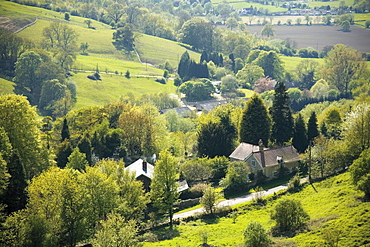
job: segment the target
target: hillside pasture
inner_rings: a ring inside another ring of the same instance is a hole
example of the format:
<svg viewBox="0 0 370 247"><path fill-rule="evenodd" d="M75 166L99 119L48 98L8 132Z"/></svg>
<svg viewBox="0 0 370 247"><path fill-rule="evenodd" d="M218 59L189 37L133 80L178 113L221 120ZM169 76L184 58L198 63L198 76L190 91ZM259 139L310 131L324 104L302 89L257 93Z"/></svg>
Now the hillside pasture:
<svg viewBox="0 0 370 247"><path fill-rule="evenodd" d="M316 58L307 58L295 57L285 56L281 55L280 58L282 60L284 69L289 72L294 72L301 61L306 60L310 60L318 62L319 66L324 64L324 59Z"/></svg>
<svg viewBox="0 0 370 247"><path fill-rule="evenodd" d="M343 44L351 47L361 52L365 52L370 53L370 46L369 42L370 38L370 31L356 26L351 26L351 32L344 32L340 31L340 27L336 26L313 25L313 26L300 25L300 26L295 25L291 26L274 26L275 32L275 36L272 38L276 38L284 40L288 38L297 42L297 49L311 47L317 50L321 51L323 47L328 45ZM264 26L248 26L247 29L249 31L253 34L259 34Z"/></svg>
<svg viewBox="0 0 370 247"><path fill-rule="evenodd" d="M361 201L362 193L355 190L350 182L350 178L349 173L345 173L313 184L312 186L308 184L299 192L282 196L282 198L299 200L311 219L308 225L308 230L298 234L291 238L285 237L277 238L273 238L273 242L280 243L275 246L300 246L304 247L321 246L325 246L323 235L329 229L335 229L341 232L339 246L363 246L367 243L370 232L369 222L370 218L370 203ZM152 243L144 243L144 247L149 246L184 247L189 246L199 246L202 242L201 234L207 233L208 239L208 244L218 246L239 246L243 241L243 232L247 225L252 221L256 221L262 224L265 229L269 229L275 224L270 218L270 212L274 207L278 200L269 201L266 206L252 206L250 202L241 206L236 206L238 216L234 224L232 217L222 217L215 219L191 221L187 223L183 222L175 228L175 233L173 238L168 240Z"/></svg>
<svg viewBox="0 0 370 247"><path fill-rule="evenodd" d="M75 25L86 26L85 22L86 18L79 17L70 15L70 21L64 21L64 13L57 12L41 8L28 6L15 3L10 1L0 0L0 16L10 18L13 22L15 26L11 31L15 31L24 25L25 21L29 23L35 21L36 17L49 19L61 21ZM91 20L91 26L98 28L109 28L109 25L93 20Z"/></svg>
<svg viewBox="0 0 370 247"><path fill-rule="evenodd" d="M149 63L157 65L163 64L167 59L173 67L177 67L180 60L182 54L186 51L188 51L191 58L198 62L200 58L200 53L191 50L189 46L181 43L157 37L145 34L141 34L137 36L135 43L136 48L141 58L142 62Z"/></svg>
<svg viewBox="0 0 370 247"><path fill-rule="evenodd" d="M173 80L167 80L166 85L155 81L156 78L148 76L148 77L132 77L128 79L123 75L119 75L100 73L102 81L97 81L91 80L86 77L92 73L76 73L71 79L75 81L77 88L77 102L74 108L79 108L87 106L93 106L95 105L102 106L109 103L118 101L121 96L134 95L136 96L144 94L150 94L162 92L167 93L176 93L176 88L173 84Z"/></svg>

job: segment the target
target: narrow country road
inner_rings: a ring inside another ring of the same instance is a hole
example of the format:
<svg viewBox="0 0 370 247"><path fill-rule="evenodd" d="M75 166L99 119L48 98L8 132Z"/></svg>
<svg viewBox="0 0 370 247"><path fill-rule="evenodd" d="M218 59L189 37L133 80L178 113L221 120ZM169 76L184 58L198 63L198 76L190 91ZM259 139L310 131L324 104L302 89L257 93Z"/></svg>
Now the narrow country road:
<svg viewBox="0 0 370 247"><path fill-rule="evenodd" d="M255 198L256 193L252 193L250 194L249 194L230 199L222 201L217 204L218 207L231 206L246 202L251 201ZM195 215L195 214L204 212L204 208L199 208L193 210L181 213L175 214L173 218L175 219L179 219L189 217ZM287 184L283 184L283 185L268 189L263 192L263 196L271 195L272 194L281 190L288 189Z"/></svg>

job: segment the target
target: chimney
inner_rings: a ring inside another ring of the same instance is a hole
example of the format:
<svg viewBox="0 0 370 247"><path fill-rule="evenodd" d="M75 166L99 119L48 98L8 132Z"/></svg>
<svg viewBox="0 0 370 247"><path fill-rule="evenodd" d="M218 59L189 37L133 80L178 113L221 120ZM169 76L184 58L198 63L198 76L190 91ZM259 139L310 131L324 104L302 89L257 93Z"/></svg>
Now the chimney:
<svg viewBox="0 0 370 247"><path fill-rule="evenodd" d="M260 152L264 152L264 147L262 139L259 139L259 143L258 141L259 146L259 150Z"/></svg>
<svg viewBox="0 0 370 247"><path fill-rule="evenodd" d="M147 163L148 162L144 161L142 163L142 168L145 173L147 172Z"/></svg>

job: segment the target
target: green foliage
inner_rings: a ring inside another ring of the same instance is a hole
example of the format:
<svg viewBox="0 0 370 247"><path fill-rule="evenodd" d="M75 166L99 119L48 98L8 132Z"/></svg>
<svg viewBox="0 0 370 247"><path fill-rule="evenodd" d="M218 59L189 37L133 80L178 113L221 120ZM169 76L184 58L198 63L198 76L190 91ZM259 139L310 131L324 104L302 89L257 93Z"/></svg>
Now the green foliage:
<svg viewBox="0 0 370 247"><path fill-rule="evenodd" d="M261 247L268 246L271 241L268 236L265 229L264 230L263 226L258 222L253 221L249 223L244 231L244 243L246 247Z"/></svg>
<svg viewBox="0 0 370 247"><path fill-rule="evenodd" d="M317 120L316 113L313 111L310 116L308 121L307 128L307 137L309 142L315 140L313 139L319 135Z"/></svg>
<svg viewBox="0 0 370 247"><path fill-rule="evenodd" d="M290 107L290 101L289 96L287 92L287 89L284 82L279 82L275 88L274 98L272 108L271 106L270 111L272 122L271 140L281 146L286 142L290 140L293 135L293 130L294 124L292 115L292 111Z"/></svg>
<svg viewBox="0 0 370 247"><path fill-rule="evenodd" d="M113 34L113 39L115 40L113 43L117 50L126 50L127 52L131 52L134 48L134 43L135 39L134 36L133 27L131 24L127 23L124 27L117 29L118 30L114 33Z"/></svg>
<svg viewBox="0 0 370 247"><path fill-rule="evenodd" d="M79 148L77 147L76 147L68 158L68 163L66 164L66 168L69 168L81 171L84 171L88 165L89 165L87 160L86 159L86 154L80 152Z"/></svg>
<svg viewBox="0 0 370 247"><path fill-rule="evenodd" d="M2 195L7 188L9 182L10 174L8 172L7 165L6 161L5 161L0 152L0 196L2 196Z"/></svg>
<svg viewBox="0 0 370 247"><path fill-rule="evenodd" d="M185 163L180 166L180 170L185 179L189 182L200 181L205 181L212 177L212 171L209 169L208 160L207 158L196 158L198 159L190 160L186 161Z"/></svg>
<svg viewBox="0 0 370 247"><path fill-rule="evenodd" d="M56 152L56 160L55 158L58 167L63 168L65 167L68 162L68 157L72 154L73 150L73 149L69 141L67 140L62 141L57 147Z"/></svg>
<svg viewBox="0 0 370 247"><path fill-rule="evenodd" d="M151 185L151 190L150 195L155 207L159 209L163 212L169 213L170 225L172 229L173 209L173 204L178 197L176 178L177 176L177 166L178 166L176 158L171 155L168 151L162 151L159 156L159 160L158 160L154 169L154 173Z"/></svg>
<svg viewBox="0 0 370 247"><path fill-rule="evenodd" d="M237 78L241 83L244 88L253 88L255 81L265 76L262 68L258 66L249 64L246 64L244 68L241 71L240 69L236 75Z"/></svg>
<svg viewBox="0 0 370 247"><path fill-rule="evenodd" d="M27 179L39 174L49 166L48 159L43 159L41 153L42 153L42 149L40 141L39 121L37 119L36 109L30 106L29 102L27 101L26 97L18 95L4 95L0 97L0 126L2 126L7 134L14 152L18 154L21 163L25 172L25 175Z"/></svg>
<svg viewBox="0 0 370 247"><path fill-rule="evenodd" d="M213 187L209 186L207 187L203 193L203 195L200 200L200 203L204 208L207 214L213 214L215 210L216 206L217 197L217 193Z"/></svg>
<svg viewBox="0 0 370 247"><path fill-rule="evenodd" d="M93 245L99 247L106 247L125 246L136 247L143 246L138 242L137 237L138 229L136 225L136 222L132 220L128 221L119 214L117 213L112 213L108 215L106 220L100 221L101 227L96 233L92 241Z"/></svg>
<svg viewBox="0 0 370 247"><path fill-rule="evenodd" d="M351 177L354 184L357 188L365 193L365 197L366 197L370 198L370 172L369 174L370 168L370 148L366 148L361 154L359 158L355 160L350 168Z"/></svg>
<svg viewBox="0 0 370 247"><path fill-rule="evenodd" d="M299 153L303 153L305 151L309 144L307 134L307 130L306 125L303 118L301 114L298 114L297 118L295 119L293 135L292 144L297 150Z"/></svg>
<svg viewBox="0 0 370 247"><path fill-rule="evenodd" d="M186 97L190 100L196 100L194 101L209 99L211 96L215 91L215 89L213 85L210 80L206 79L199 79L201 80L193 81L189 81L182 84L179 89L180 92L186 94Z"/></svg>
<svg viewBox="0 0 370 247"><path fill-rule="evenodd" d="M309 216L304 210L302 206L300 201L296 200L288 199L282 199L275 205L274 209L271 213L271 219L276 221L276 225L275 228L278 232L288 234L286 233L291 233L299 230L306 226L308 219L309 221Z"/></svg>
<svg viewBox="0 0 370 247"><path fill-rule="evenodd" d="M75 30L71 28L67 25L60 22L54 22L48 27L44 28L43 33L44 39L44 43L45 47L53 53L55 58L63 69L68 70L73 63L75 57L75 53L77 49L77 43L78 35Z"/></svg>
<svg viewBox="0 0 370 247"><path fill-rule="evenodd" d="M198 148L198 156L203 157L207 156L213 158L216 156L227 156L231 154L233 150L234 144L237 137L237 131L228 114L220 115L220 120L216 122L210 121L207 123L201 125L198 134L198 138L197 142Z"/></svg>
<svg viewBox="0 0 370 247"><path fill-rule="evenodd" d="M353 80L366 76L365 73L367 65L361 55L361 53L342 44L338 44L330 51L325 59L325 65L321 72L323 78L328 81L330 85L336 86L341 92L348 93L349 88L348 87L349 83Z"/></svg>
<svg viewBox="0 0 370 247"><path fill-rule="evenodd" d="M268 23L268 24L265 25L261 31L261 35L264 36L266 36L268 38L275 35L273 25Z"/></svg>
<svg viewBox="0 0 370 247"><path fill-rule="evenodd" d="M267 76L277 80L282 80L284 72L284 69L282 65L282 62L278 55L275 51L268 51L270 52L263 51L259 51L258 55L255 59L247 57L249 58L247 60L251 61L252 64L260 67L263 68L265 76Z"/></svg>
<svg viewBox="0 0 370 247"><path fill-rule="evenodd" d="M246 103L246 104L240 124L239 136L240 142L244 142L249 143L257 146L259 141L261 138L265 146L268 146L268 141L270 137L271 125L271 120L266 108L261 98L256 94Z"/></svg>
<svg viewBox="0 0 370 247"><path fill-rule="evenodd" d="M213 25L200 18L194 18L185 22L182 27L180 31L181 35L181 42L191 45L194 49L199 50L213 51L213 42L216 38L216 31Z"/></svg>
<svg viewBox="0 0 370 247"><path fill-rule="evenodd" d="M225 178L224 178L220 181L220 185L224 188L224 193L227 194L231 194L236 192L239 191L245 190L247 186L249 181L248 180L249 169L248 165L244 162L230 162L228 166Z"/></svg>

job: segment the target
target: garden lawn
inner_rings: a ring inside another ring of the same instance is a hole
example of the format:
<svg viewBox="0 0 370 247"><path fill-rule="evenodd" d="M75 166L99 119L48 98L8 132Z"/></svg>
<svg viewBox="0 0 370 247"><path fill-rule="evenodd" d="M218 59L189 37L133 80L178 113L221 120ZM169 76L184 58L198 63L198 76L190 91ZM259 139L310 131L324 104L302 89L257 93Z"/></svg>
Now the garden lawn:
<svg viewBox="0 0 370 247"><path fill-rule="evenodd" d="M74 108L79 108L87 106L96 106L94 105L102 106L112 102L118 101L121 96L134 95L150 94L162 92L167 93L176 93L176 88L173 84L173 80L167 80L167 84L162 84L155 81L155 78L150 77L146 78L142 77L137 78L132 76L129 80L125 76L100 73L102 81L94 81L87 78L90 73L77 73L71 78L75 81L77 88L77 102Z"/></svg>
<svg viewBox="0 0 370 247"><path fill-rule="evenodd" d="M356 191L350 181L350 177L349 173L345 173L313 184L313 187L308 184L299 192L282 196L284 198L295 199L301 201L303 208L309 215L311 219L308 225L310 230L299 234L292 238L274 238L273 242L283 242L281 246L285 246L284 244L295 242L297 246L324 246L323 233L326 229L333 228L340 230L342 233L339 246L364 246L370 238L370 202L362 202L363 193ZM270 229L275 223L270 220L270 213L277 201L270 201L265 207L253 206L248 204L238 208L239 215L234 225L231 218L227 217L223 217L213 220L199 220L181 224L175 227L175 234L172 239L154 243L145 243L144 246L198 246L202 243L201 238L201 233L207 232L208 236L208 244L218 246L235 246L243 242L243 232L246 226L252 221L257 221L261 223L265 229Z"/></svg>

